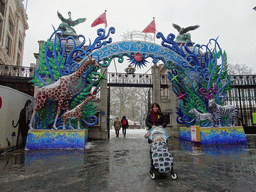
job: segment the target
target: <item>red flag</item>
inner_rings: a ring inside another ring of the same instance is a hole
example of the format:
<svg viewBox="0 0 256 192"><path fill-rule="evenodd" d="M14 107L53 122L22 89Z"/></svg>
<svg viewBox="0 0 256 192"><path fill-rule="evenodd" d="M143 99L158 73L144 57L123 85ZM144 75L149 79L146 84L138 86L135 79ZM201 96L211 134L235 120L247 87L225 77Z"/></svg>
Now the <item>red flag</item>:
<svg viewBox="0 0 256 192"><path fill-rule="evenodd" d="M148 33L155 33L156 30L155 25L155 20L154 20L141 32Z"/></svg>
<svg viewBox="0 0 256 192"><path fill-rule="evenodd" d="M94 27L100 24L105 23L106 27L107 27L106 12L105 12L97 18L92 24L91 27Z"/></svg>

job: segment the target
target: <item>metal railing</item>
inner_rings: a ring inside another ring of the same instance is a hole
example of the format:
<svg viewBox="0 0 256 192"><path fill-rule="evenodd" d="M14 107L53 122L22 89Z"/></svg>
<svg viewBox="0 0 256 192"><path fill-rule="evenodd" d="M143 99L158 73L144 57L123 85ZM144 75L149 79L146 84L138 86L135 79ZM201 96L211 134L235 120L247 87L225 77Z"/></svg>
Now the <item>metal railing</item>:
<svg viewBox="0 0 256 192"><path fill-rule="evenodd" d="M108 84L111 85L116 85L125 86L129 85L134 86L143 86L147 87L148 86L152 86L152 75L150 74L133 74L121 73L117 73L109 72L108 75Z"/></svg>
<svg viewBox="0 0 256 192"><path fill-rule="evenodd" d="M256 86L256 75L232 75L230 76L232 81L234 81L233 83L233 87L246 86ZM169 78L168 80L167 74L161 74L160 77L161 75L160 82L161 80L161 85L162 85L169 84L167 85L171 84Z"/></svg>
<svg viewBox="0 0 256 192"><path fill-rule="evenodd" d="M256 84L256 75L231 75L231 80L235 81L234 82L233 85L234 87L241 86L249 86L247 85L255 86Z"/></svg>
<svg viewBox="0 0 256 192"><path fill-rule="evenodd" d="M35 75L34 67L17 66L13 65L8 65L0 64L0 75L4 76L19 77L31 77L31 74Z"/></svg>
<svg viewBox="0 0 256 192"><path fill-rule="evenodd" d="M256 133L256 126L253 122L252 113L256 113L256 75L240 75L234 76L236 75L232 76L231 75L231 80L233 80L233 88L231 89L227 92L227 96L225 100L227 105L228 104L237 106L240 115L241 121L246 133L248 134L252 133Z"/></svg>

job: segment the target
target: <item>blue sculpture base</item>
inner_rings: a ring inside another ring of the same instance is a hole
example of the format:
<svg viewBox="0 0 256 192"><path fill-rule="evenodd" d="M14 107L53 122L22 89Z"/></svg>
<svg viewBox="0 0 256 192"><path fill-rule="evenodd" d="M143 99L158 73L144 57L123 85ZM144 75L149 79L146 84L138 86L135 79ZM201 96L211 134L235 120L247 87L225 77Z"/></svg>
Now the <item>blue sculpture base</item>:
<svg viewBox="0 0 256 192"><path fill-rule="evenodd" d="M235 127L201 127L200 126L199 143L208 145L215 144L222 144L241 143L247 143L246 134L245 136L244 130L242 126L237 126ZM191 129L186 127L180 127L179 140L192 141L191 136Z"/></svg>
<svg viewBox="0 0 256 192"><path fill-rule="evenodd" d="M88 139L88 129L80 130L39 130L33 129L35 130L29 130L27 138L26 149L84 149Z"/></svg>

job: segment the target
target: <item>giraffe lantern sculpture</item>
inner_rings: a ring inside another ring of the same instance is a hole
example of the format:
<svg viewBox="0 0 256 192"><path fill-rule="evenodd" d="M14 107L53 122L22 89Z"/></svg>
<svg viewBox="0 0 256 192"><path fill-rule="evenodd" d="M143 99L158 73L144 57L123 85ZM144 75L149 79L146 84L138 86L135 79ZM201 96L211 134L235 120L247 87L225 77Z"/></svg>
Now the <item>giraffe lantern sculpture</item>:
<svg viewBox="0 0 256 192"><path fill-rule="evenodd" d="M73 109L69 111L67 111L62 115L63 121L63 129L66 129L65 123L66 125L67 120L69 120L69 126L72 127L70 121L70 119L77 119L78 127L78 128L76 129L81 130L80 125L80 123L82 115L82 111L85 105L93 99L99 99L95 96L96 92L93 92L95 93L89 95L82 103L78 105Z"/></svg>
<svg viewBox="0 0 256 192"><path fill-rule="evenodd" d="M35 117L35 115L41 108L45 106L47 99L50 99L57 100L58 104L57 108L56 115L53 126L53 129L57 129L56 125L58 117L59 117L63 104L65 104L67 112L69 109L69 99L71 95L71 89L74 83L82 76L86 69L88 65L91 65L96 67L99 68L99 64L95 61L97 60L92 59L92 56L89 56L87 60L80 65L80 66L74 73L60 77L57 81L50 85L45 86L39 89L36 98L36 105L33 110L33 112L29 126L31 130L32 128L33 130L32 124Z"/></svg>

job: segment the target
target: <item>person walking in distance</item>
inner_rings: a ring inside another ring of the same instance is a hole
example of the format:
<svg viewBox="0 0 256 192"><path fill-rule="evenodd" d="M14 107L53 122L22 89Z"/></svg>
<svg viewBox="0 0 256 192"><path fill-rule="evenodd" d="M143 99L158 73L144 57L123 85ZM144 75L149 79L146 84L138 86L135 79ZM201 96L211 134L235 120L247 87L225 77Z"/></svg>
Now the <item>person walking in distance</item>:
<svg viewBox="0 0 256 192"><path fill-rule="evenodd" d="M129 126L128 123L128 119L127 121L126 116L123 116L121 120L123 134L125 138L126 134L126 130Z"/></svg>
<svg viewBox="0 0 256 192"><path fill-rule="evenodd" d="M121 122L119 117L116 117L114 121L114 127L115 129L116 137L119 137L119 131L121 127Z"/></svg>

